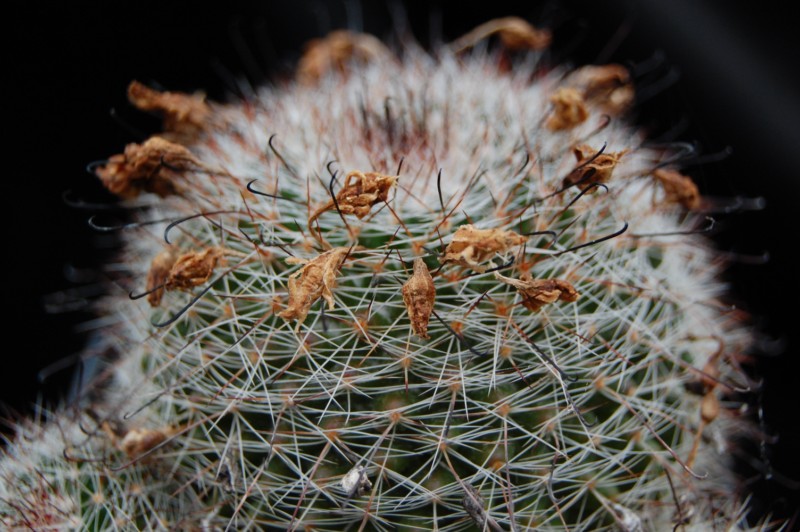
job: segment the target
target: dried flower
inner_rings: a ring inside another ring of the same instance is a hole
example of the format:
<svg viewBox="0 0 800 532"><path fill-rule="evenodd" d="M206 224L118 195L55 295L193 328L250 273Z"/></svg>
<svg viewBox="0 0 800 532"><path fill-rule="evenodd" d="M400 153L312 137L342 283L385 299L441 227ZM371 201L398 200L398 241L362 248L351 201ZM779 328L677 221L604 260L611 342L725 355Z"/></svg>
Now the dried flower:
<svg viewBox="0 0 800 532"><path fill-rule="evenodd" d="M177 92L163 92L152 89L137 81L132 81L128 88L128 97L131 103L141 110L157 112L163 116L164 122L165 137L175 140L187 140L191 138L208 125L211 113L211 109L205 101L205 96L201 93L191 95Z"/></svg>
<svg viewBox="0 0 800 532"><path fill-rule="evenodd" d="M575 302L580 295L568 281L557 279L533 279L529 272L523 272L519 280L512 279L495 272L495 277L501 281L517 288L523 299L522 303L528 309L534 312L538 311L543 305L555 302L559 300L567 302Z"/></svg>
<svg viewBox="0 0 800 532"><path fill-rule="evenodd" d="M625 112L634 104L634 89L627 69L621 65L611 64L607 65L592 65L581 67L569 75L565 81L568 86L574 87L580 91L583 97L590 105L599 107L602 112L615 116Z"/></svg>
<svg viewBox="0 0 800 532"><path fill-rule="evenodd" d="M205 283L209 280L213 271L216 267L218 261L223 255L222 249L216 247L212 247L200 252L193 252L185 253L177 259L170 270L168 278L166 282L166 289L171 290L178 289L183 290L187 290Z"/></svg>
<svg viewBox="0 0 800 532"><path fill-rule="evenodd" d="M148 293L147 300L152 307L159 306L173 266L178 259L178 257L172 248L166 248L157 254L152 261L148 275L146 289Z"/></svg>
<svg viewBox="0 0 800 532"><path fill-rule="evenodd" d="M503 253L514 247L522 245L527 241L528 237L520 235L511 230L495 229L478 229L470 224L459 226L451 242L446 248L443 263L453 262L473 269L480 272L485 271L486 267L479 264L492 258L498 253Z"/></svg>
<svg viewBox="0 0 800 532"><path fill-rule="evenodd" d="M491 20L480 25L451 44L453 50L460 51L474 46L479 42L493 35L497 35L506 49L510 50L523 50L527 49L540 50L549 46L552 37L549 30L535 28L529 22L517 17L505 17Z"/></svg>
<svg viewBox="0 0 800 532"><path fill-rule="evenodd" d="M701 201L701 197L697 186L691 178L682 174L676 170L667 168L658 168L653 173L653 177L662 185L665 195L665 202L679 204L689 210L694 210L700 207Z"/></svg>
<svg viewBox="0 0 800 532"><path fill-rule="evenodd" d="M398 177L385 175L375 172L367 172L353 171L347 174L344 186L336 195L336 201L331 200L312 214L309 218L308 223L310 228L313 223L321 214L337 207L342 214L353 214L360 219L364 218L375 204L387 201L389 192L396 184Z"/></svg>
<svg viewBox="0 0 800 532"><path fill-rule="evenodd" d="M566 186L578 184L605 183L609 181L616 166L621 158L626 152L609 153L601 152L587 145L581 145L574 148L573 152L578 162L576 167L564 180L563 185Z"/></svg>
<svg viewBox="0 0 800 532"><path fill-rule="evenodd" d="M302 268L290 276L288 283L289 298L288 307L278 315L286 320L297 320L296 331L300 326L304 321L313 303L321 297L325 299L330 310L334 309L333 289L336 285L336 277L340 268L347 256L353 249L341 247L329 250L310 260L299 259L291 257L285 260L290 264L305 264Z"/></svg>
<svg viewBox="0 0 800 532"><path fill-rule="evenodd" d="M152 192L162 197L177 193L174 176L199 165L198 161L186 147L154 136L142 144L127 144L124 153L112 156L105 165L97 168L96 173L108 190L124 198L136 197L142 192Z"/></svg>
<svg viewBox="0 0 800 532"><path fill-rule="evenodd" d="M366 62L391 57L391 55L381 41L370 35L341 30L331 33L322 39L314 39L307 44L305 53L300 60L297 71L298 80L302 83L309 84L315 83L330 72L337 71L342 73L346 72L348 63L355 61Z"/></svg>
<svg viewBox="0 0 800 532"><path fill-rule="evenodd" d="M582 96L578 90L568 87L562 87L553 94L550 99L554 106L553 115L547 120L546 125L550 130L556 131L569 129L583 122L588 118L589 114Z"/></svg>

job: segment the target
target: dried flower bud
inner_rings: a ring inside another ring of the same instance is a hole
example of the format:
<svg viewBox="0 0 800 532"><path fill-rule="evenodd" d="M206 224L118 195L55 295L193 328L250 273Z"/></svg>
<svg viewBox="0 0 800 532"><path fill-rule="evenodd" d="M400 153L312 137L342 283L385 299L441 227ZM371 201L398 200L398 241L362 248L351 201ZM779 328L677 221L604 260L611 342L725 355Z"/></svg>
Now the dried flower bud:
<svg viewBox="0 0 800 532"><path fill-rule="evenodd" d="M297 319L296 331L305 319L313 303L321 297L325 298L330 309L334 309L334 302L332 290L336 285L336 274L352 248L341 247L329 250L310 260L289 258L285 261L290 264L305 264L301 269L290 276L288 282L289 300L287 308L278 315L286 320Z"/></svg>
<svg viewBox="0 0 800 532"><path fill-rule="evenodd" d="M506 17L491 20L478 26L468 33L456 40L452 45L454 50L461 51L474 46L479 42L493 35L497 35L506 49L514 51L528 49L541 50L549 46L552 38L551 31L536 28L523 19L516 17Z"/></svg>
<svg viewBox="0 0 800 532"><path fill-rule="evenodd" d="M665 203L677 203L689 210L693 210L699 208L701 201L701 197L697 186L690 177L684 175L673 169L660 168L653 171L653 176L661 185L665 193Z"/></svg>
<svg viewBox="0 0 800 532"><path fill-rule="evenodd" d="M534 312L539 310L543 305L555 302L559 300L567 302L574 302L579 298L579 294L572 284L567 281L556 279L533 279L529 272L522 273L520 280L509 278L495 272L495 277L499 280L516 288L519 292L523 299L522 303L528 309Z"/></svg>
<svg viewBox="0 0 800 532"><path fill-rule="evenodd" d="M368 215L372 207L377 203L387 201L389 192L396 184L398 176L389 176L374 172L363 173L359 171L353 171L347 174L344 186L336 195L336 203L332 200L322 207L316 210L310 217L308 221L309 227L323 213L338 207L341 214L355 214L360 220Z"/></svg>
<svg viewBox="0 0 800 532"><path fill-rule="evenodd" d="M165 135L179 139L185 137L192 137L206 126L211 114L211 110L202 93L188 94L177 92L163 92L152 89L137 81L132 81L128 88L128 97L130 102L139 109L145 111L154 111L160 113L164 119L164 130L168 133Z"/></svg>
<svg viewBox="0 0 800 532"><path fill-rule="evenodd" d="M453 262L481 272L486 270L480 263L492 258L495 254L505 252L513 247L521 245L527 241L528 237L516 233L512 231L499 229L478 229L469 223L459 227L445 251L444 263Z"/></svg>
<svg viewBox="0 0 800 532"><path fill-rule="evenodd" d="M706 423L711 423L719 415L720 407L719 401L716 395L713 391L709 391L706 395L704 395L701 401L701 418Z"/></svg>
<svg viewBox="0 0 800 532"><path fill-rule="evenodd" d="M547 128L554 131L569 129L587 120L589 114L582 96L578 90L568 87L562 87L553 94L550 99L554 106L554 111L546 123Z"/></svg>
<svg viewBox="0 0 800 532"><path fill-rule="evenodd" d="M156 255L152 261L148 275L146 289L148 293L147 300L152 307L157 307L160 303L171 271L178 258L172 248L166 248Z"/></svg>
<svg viewBox="0 0 800 532"><path fill-rule="evenodd" d="M124 198L132 198L138 196L141 191L152 192L162 197L176 193L174 178L177 173L199 165L198 161L187 148L159 137L152 137L142 144L127 144L124 153L112 156L105 165L97 168L96 173L109 191Z"/></svg>
<svg viewBox="0 0 800 532"><path fill-rule="evenodd" d="M216 247L212 247L200 252L193 252L187 253L178 258L170 270L166 286L168 290L180 289L181 290L187 290L207 282L223 253L221 249Z"/></svg>
<svg viewBox="0 0 800 532"><path fill-rule="evenodd" d="M626 153L625 151L614 153L601 153L587 145L576 146L573 151L578 162L576 167L564 180L563 185L566 186L578 184L603 183L609 181L615 168L622 156Z"/></svg>
<svg viewBox="0 0 800 532"><path fill-rule="evenodd" d="M613 116L624 113L633 105L635 94L628 70L624 66L615 64L597 66L593 65L583 67L576 70L566 79L566 84L579 90L590 105L599 107L602 111Z"/></svg>
<svg viewBox="0 0 800 532"><path fill-rule="evenodd" d="M391 57L385 46L374 36L342 30L338 30L331 33L324 38L312 40L307 44L305 52L298 65L297 74L299 82L308 84L317 82L326 75L334 70L344 74L347 70L347 64L352 61L370 62L383 57Z"/></svg>
<svg viewBox="0 0 800 532"><path fill-rule="evenodd" d="M403 286L402 292L405 305L409 315L413 332L421 338L428 338L427 329L435 298L435 287L427 266L422 258L415 258L413 265L413 274Z"/></svg>

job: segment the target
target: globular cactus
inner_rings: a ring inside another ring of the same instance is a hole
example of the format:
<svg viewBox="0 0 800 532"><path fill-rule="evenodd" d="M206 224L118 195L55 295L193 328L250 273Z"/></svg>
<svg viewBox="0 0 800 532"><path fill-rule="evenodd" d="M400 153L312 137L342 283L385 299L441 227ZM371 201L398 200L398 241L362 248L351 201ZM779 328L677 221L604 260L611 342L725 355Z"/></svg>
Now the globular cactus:
<svg viewBox="0 0 800 532"><path fill-rule="evenodd" d="M679 173L680 155L652 146L620 118L633 101L633 86L625 69L614 65L545 71L536 62L550 35L515 18L492 21L432 55L409 43L398 57L372 37L340 31L312 44L299 64L296 80L267 87L246 101L226 105L206 102L202 96L157 91L133 82L128 95L135 107L163 115L165 132L114 156L95 169L100 180L130 205L135 222L125 230L126 248L113 269L124 273L101 308L109 322L99 334L108 355L78 406L54 413L50 422L23 424L0 463L0 519L8 527L112 529L453 530L706 530L745 526L743 497L728 467L729 447L738 431L747 431L730 393L749 387L739 361L753 339L741 316L723 304L722 260L705 237L704 201L691 179ZM500 41L495 53L474 46L489 37Z"/></svg>

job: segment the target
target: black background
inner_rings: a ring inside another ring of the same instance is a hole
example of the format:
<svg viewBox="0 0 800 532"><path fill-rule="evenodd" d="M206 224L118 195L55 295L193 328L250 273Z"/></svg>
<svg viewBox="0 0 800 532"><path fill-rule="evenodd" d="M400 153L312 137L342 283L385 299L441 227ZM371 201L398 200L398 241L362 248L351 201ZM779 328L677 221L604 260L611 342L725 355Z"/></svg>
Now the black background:
<svg viewBox="0 0 800 532"><path fill-rule="evenodd" d="M514 14L555 28L554 59L580 63L663 59L657 81L679 74L676 82L659 89L641 105L633 119L654 134L685 125L678 139L696 142L704 153L717 153L731 145L734 153L725 160L685 169L708 195L765 197L767 209L720 218L722 229L715 237L722 249L745 255L771 254L767 265L733 262L725 277L732 284L733 302L753 315L753 321L763 332L762 352L752 372L764 382L761 395L767 432L780 438L766 449L770 466L764 465L758 447L742 450L753 457L740 466L757 512L795 518L800 499L791 479L800 479L797 388L800 376L797 263L794 258L798 237L800 206L800 33L776 0L735 5L723 0L510 2L495 0L480 6L464 7L461 2L276 2L225 2L210 8L187 2L154 2L53 5L48 7L17 3L6 16L2 122L4 133L2 179L6 208L2 210L5 313L0 397L9 417L29 411L33 403L55 404L65 395L74 365L40 383L36 374L54 361L81 353L95 283L103 279L99 267L114 252L114 239L89 230L86 212L67 207L61 197L66 189L87 200L108 201L94 178L83 170L87 163L120 152L124 145L158 129L158 120L135 112L126 102L125 89L132 78L182 91L204 90L214 100L235 98L235 80L288 76L306 41L337 27L362 28L383 38L395 27L389 12L402 6L413 31L422 44L455 38L487 19ZM771 468L776 472L771 480L756 473ZM119 120L111 119L110 109L116 109Z"/></svg>

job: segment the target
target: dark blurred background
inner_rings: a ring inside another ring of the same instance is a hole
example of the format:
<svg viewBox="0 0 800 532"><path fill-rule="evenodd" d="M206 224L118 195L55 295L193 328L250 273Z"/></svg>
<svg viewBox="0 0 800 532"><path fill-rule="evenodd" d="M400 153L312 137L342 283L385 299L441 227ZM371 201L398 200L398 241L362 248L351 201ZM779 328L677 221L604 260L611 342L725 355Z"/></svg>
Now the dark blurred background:
<svg viewBox="0 0 800 532"><path fill-rule="evenodd" d="M15 1L6 17L8 44L4 47L3 128L6 132L3 181L8 207L2 210L6 263L5 362L0 391L6 419L31 412L33 403L55 404L67 395L75 365L68 362L81 353L93 318L90 305L103 278L99 266L115 252L114 236L94 232L87 227L88 212L66 206L62 196L98 202L111 201L84 169L87 163L121 151L124 145L158 129L159 121L134 111L127 103L124 90L132 79L184 91L204 90L213 100L231 100L245 78L253 83L290 74L305 41L339 27L364 30L386 38L396 26L392 14L404 13L411 31L423 45L450 40L489 19L514 14L555 30L552 61L633 63L654 68L641 84L641 104L632 119L656 136L672 131L679 140L695 142L703 154L719 154L731 146L732 154L723 160L685 168L707 195L764 197L767 209L721 217L717 243L735 258L726 274L737 306L749 312L764 337L752 373L764 383L760 396L750 397L754 412L763 403L763 427L778 441L744 447L739 458L743 481L753 492L754 515L796 516L800 502L795 480L800 480L798 424L800 420L795 382L800 378L800 332L794 308L799 294L792 242L798 244L800 205L800 32L777 0L737 4L721 0L512 2L497 0L469 8L459 2L275 1L223 2L212 9L188 2L170 3L144 0L136 3L75 3L47 6ZM767 264L754 264L764 251L772 257ZM52 363L66 360L61 371Z"/></svg>

